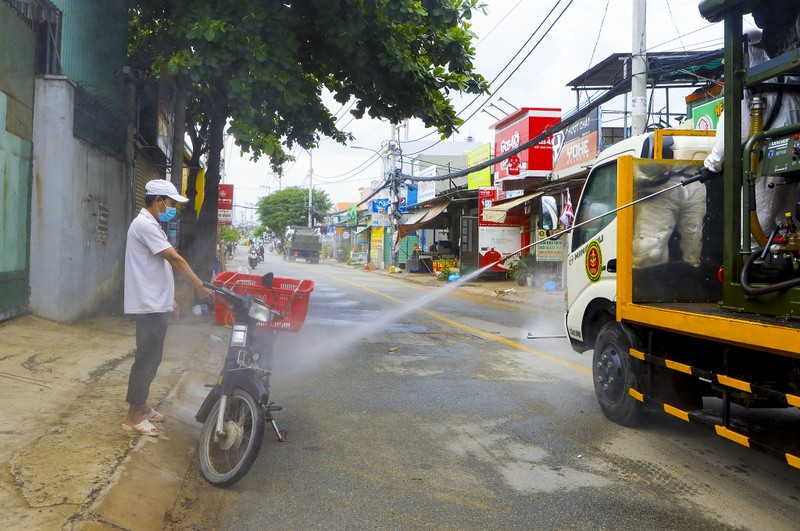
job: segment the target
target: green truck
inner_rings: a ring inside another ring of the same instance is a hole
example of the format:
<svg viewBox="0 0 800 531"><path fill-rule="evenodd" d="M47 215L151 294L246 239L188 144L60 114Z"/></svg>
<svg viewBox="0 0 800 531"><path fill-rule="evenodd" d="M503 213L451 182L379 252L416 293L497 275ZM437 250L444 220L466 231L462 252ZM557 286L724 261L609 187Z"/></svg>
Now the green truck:
<svg viewBox="0 0 800 531"><path fill-rule="evenodd" d="M305 227L289 226L286 231L283 246L283 256L285 261L293 262L299 259L304 259L309 263L319 263L322 246L321 234L318 229Z"/></svg>

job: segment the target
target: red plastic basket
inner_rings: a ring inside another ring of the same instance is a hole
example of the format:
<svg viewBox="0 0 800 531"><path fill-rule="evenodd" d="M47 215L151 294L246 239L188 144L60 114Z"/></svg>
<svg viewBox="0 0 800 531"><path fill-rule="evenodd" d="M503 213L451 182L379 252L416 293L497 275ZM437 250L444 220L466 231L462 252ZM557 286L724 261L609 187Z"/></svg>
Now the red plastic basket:
<svg viewBox="0 0 800 531"><path fill-rule="evenodd" d="M275 277L272 290L261 286L261 276L227 271L215 276L211 282L216 286L223 287L241 295L253 295L262 300L269 305L273 305L273 289L275 298L273 309L282 314L286 314L285 319L266 323L259 323L259 326L265 326L283 331L296 332L302 327L306 317L311 293L315 287L312 280L300 280ZM235 320L230 307L216 292L214 296L216 323L230 325Z"/></svg>

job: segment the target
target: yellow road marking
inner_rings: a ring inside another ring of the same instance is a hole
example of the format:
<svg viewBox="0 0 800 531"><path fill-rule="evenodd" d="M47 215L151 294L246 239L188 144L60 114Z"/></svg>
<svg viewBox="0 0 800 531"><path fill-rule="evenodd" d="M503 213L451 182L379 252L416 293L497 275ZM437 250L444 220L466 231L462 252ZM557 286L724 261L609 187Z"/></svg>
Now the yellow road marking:
<svg viewBox="0 0 800 531"><path fill-rule="evenodd" d="M788 454L785 454L787 462L789 465L794 467L800 469L800 458L797 457L791 454L786 453Z"/></svg>
<svg viewBox="0 0 800 531"><path fill-rule="evenodd" d="M786 396L787 402L788 404L796 407L800 407L800 396L790 395L792 394L787 394Z"/></svg>
<svg viewBox="0 0 800 531"><path fill-rule="evenodd" d="M448 318L435 312L422 308L418 308L417 310L440 321L478 336L494 341L505 344L514 348L527 352L590 376L593 374L591 370L574 363L559 358L539 350L528 347L518 342L501 337L501 336L480 330ZM370 293L377 295L400 304L406 304L406 301L391 296L363 285L357 282L324 273L318 273L324 276L343 282L350 284Z"/></svg>

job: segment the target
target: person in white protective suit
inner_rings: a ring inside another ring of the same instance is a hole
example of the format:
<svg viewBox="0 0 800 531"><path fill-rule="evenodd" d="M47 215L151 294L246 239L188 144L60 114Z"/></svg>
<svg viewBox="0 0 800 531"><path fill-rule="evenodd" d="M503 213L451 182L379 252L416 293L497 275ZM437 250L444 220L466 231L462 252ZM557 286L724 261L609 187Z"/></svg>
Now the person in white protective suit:
<svg viewBox="0 0 800 531"><path fill-rule="evenodd" d="M699 182L695 182L685 186L680 186L634 206L635 219L633 233L632 266L637 269L661 265L670 262L669 242L676 229L680 235L679 243L683 262L693 267L699 267L703 243L702 238L703 219L706 213L706 186ZM634 168L634 180L637 199L677 184L683 179L695 173L698 168L698 164L654 162L640 162Z"/></svg>
<svg viewBox="0 0 800 531"><path fill-rule="evenodd" d="M755 183L756 203L756 211L759 223L767 237L785 218L785 212L794 212L794 206L800 197L800 182L786 182L783 178L774 176L761 176L760 171ZM761 94L765 104L763 115L764 129L772 129L784 126L800 121L800 94L789 90L780 93L773 91ZM718 173L722 171L724 155L724 114L718 122L715 144L711 152L704 161L705 168ZM748 50L749 64L751 68L766 61L770 58L760 43L762 34L757 31L748 32L749 41ZM742 144L749 138L751 125L750 108L752 96L748 91L742 104ZM795 76L787 77L782 81L787 84L800 84L800 78ZM800 26L800 17L798 17L796 26Z"/></svg>

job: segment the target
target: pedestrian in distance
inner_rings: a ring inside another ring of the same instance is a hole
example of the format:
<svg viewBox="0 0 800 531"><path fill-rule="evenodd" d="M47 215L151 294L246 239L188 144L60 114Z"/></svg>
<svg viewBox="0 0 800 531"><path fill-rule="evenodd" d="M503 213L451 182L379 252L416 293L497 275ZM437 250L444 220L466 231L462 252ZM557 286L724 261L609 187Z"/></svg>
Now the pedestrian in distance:
<svg viewBox="0 0 800 531"><path fill-rule="evenodd" d="M150 387L162 359L163 349L170 314L178 310L174 297L174 271L180 274L193 286L198 297L204 299L211 297L211 292L169 242L161 224L174 218L177 212L176 204L188 202L188 198L181 196L171 182L159 178L148 182L145 187L145 205L130 225L127 236L124 288L124 312L134 316L136 324L136 350L135 359L130 372L126 400L129 405L129 410L121 425L124 430L157 437L161 431L153 423L162 422L165 416L151 408L147 403Z"/></svg>

